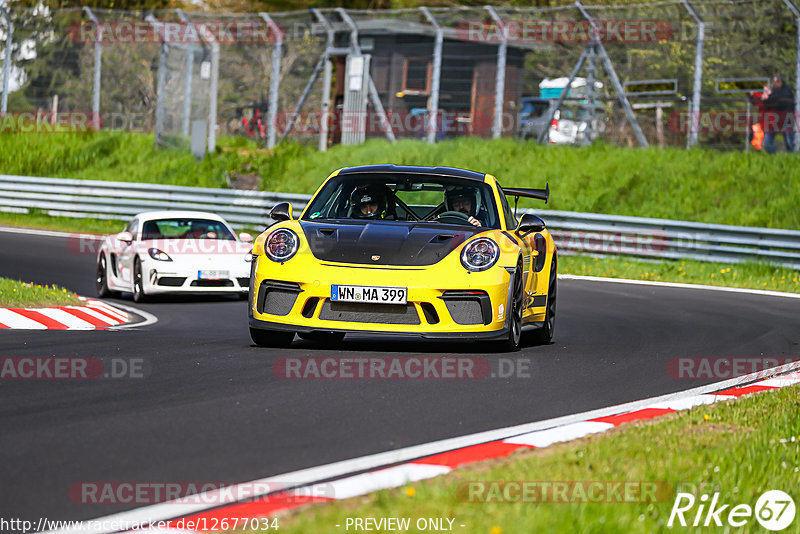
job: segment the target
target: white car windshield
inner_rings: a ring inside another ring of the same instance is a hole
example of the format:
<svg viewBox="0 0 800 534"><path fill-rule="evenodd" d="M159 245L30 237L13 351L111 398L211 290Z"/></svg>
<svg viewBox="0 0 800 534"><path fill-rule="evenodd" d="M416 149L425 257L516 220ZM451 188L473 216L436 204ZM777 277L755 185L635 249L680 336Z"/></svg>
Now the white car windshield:
<svg viewBox="0 0 800 534"><path fill-rule="evenodd" d="M146 221L142 227L142 240L169 239L203 239L226 240L235 240L236 238L222 222L208 219L180 218L169 218Z"/></svg>

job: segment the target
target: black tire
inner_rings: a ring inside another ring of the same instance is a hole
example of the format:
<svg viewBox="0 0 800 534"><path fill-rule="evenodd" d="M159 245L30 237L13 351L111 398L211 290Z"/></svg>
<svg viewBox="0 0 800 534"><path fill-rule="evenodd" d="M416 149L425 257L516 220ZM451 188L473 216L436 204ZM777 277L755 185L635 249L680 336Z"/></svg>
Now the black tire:
<svg viewBox="0 0 800 534"><path fill-rule="evenodd" d="M520 349L522 338L522 316L524 301L523 273L521 261L519 261L512 280L513 285L511 302L508 311L509 315L509 327L508 338L502 342L501 348L506 352L514 352Z"/></svg>
<svg viewBox="0 0 800 534"><path fill-rule="evenodd" d="M96 290L99 297L104 298L113 297L118 295L118 292L110 290L108 286L107 271L107 262L105 256L105 254L101 253L98 262L96 274Z"/></svg>
<svg viewBox="0 0 800 534"><path fill-rule="evenodd" d="M324 345L336 345L342 342L346 334L342 332L309 332L307 333L298 333L298 335L301 339Z"/></svg>
<svg viewBox="0 0 800 534"><path fill-rule="evenodd" d="M557 292L557 257L554 253L549 279L547 301L545 318L543 326L532 333L532 338L538 345L548 344L552 342L554 331L556 314Z"/></svg>
<svg viewBox="0 0 800 534"><path fill-rule="evenodd" d="M294 332L290 332L266 330L250 327L250 337L255 344L262 347L286 347L290 345L294 338Z"/></svg>
<svg viewBox="0 0 800 534"><path fill-rule="evenodd" d="M133 274L133 300L138 303L143 302L147 300L147 296L144 291L143 284L143 274L141 268L141 262L137 256L134 261Z"/></svg>

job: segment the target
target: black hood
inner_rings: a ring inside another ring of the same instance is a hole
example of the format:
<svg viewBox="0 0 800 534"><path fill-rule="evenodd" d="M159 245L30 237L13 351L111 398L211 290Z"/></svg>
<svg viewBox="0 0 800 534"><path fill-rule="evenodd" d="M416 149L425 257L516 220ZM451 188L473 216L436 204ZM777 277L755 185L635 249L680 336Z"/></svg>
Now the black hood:
<svg viewBox="0 0 800 534"><path fill-rule="evenodd" d="M457 227L439 223L426 223L383 221L366 223L360 222L343 222L339 221L335 224L320 222L301 221L300 223L312 252L317 259L325 261L374 265L420 266L432 265L440 261L467 239L483 229L461 226Z"/></svg>

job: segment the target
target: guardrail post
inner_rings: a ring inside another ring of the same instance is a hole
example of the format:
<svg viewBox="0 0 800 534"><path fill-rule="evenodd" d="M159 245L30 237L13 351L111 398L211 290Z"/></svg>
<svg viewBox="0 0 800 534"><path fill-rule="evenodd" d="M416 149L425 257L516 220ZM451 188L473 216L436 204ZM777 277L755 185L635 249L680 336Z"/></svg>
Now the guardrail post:
<svg viewBox="0 0 800 534"><path fill-rule="evenodd" d="M690 132L687 137L687 147L693 147L698 144L698 137L700 117L700 107L702 83L703 61L704 38L705 24L693 6L686 0L680 0L689 14L694 20L697 26L697 36L694 69L693 87L691 109L692 107Z"/></svg>
<svg viewBox="0 0 800 534"><path fill-rule="evenodd" d="M441 26L427 7L421 7L420 9L426 18L436 30L433 55L431 91L428 109L428 115L426 127L426 136L428 144L434 144L436 140L439 123L438 117L439 111L439 97L441 77L442 50L443 42L443 30Z"/></svg>
<svg viewBox="0 0 800 534"><path fill-rule="evenodd" d="M269 87L267 127L267 148L272 149L276 143L276 125L278 102L280 79L280 73L282 50L283 32L270 16L266 13L261 12L259 15L269 27L274 39L271 60L271 69Z"/></svg>
<svg viewBox="0 0 800 534"><path fill-rule="evenodd" d="M14 24L9 14L3 6L0 6L0 12L6 21L6 36L3 72L2 98L0 102L0 114L5 115L7 111L7 104L9 89L9 80L11 72L11 55L13 40Z"/></svg>
<svg viewBox="0 0 800 534"><path fill-rule="evenodd" d="M502 125L504 101L506 65L507 53L507 37L505 33L505 26L493 6L484 6L498 27L501 41L498 47L495 88L495 97L492 134L492 138L499 138L502 134Z"/></svg>

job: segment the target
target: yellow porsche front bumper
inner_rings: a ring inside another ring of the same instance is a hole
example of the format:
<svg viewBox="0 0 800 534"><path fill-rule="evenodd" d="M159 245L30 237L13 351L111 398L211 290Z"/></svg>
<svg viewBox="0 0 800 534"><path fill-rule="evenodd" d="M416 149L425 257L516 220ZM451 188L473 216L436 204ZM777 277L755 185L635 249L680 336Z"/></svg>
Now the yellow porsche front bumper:
<svg viewBox="0 0 800 534"><path fill-rule="evenodd" d="M250 327L301 332L322 331L368 332L409 334L432 338L464 337L489 339L507 336L509 291L513 271L498 264L483 272L469 272L461 266L457 254L453 254L436 264L422 267L378 266L323 262L309 254L299 254L284 264L278 264L261 255L254 261L250 302ZM407 287L407 304L370 304L331 301L331 288L333 284L379 287Z"/></svg>

